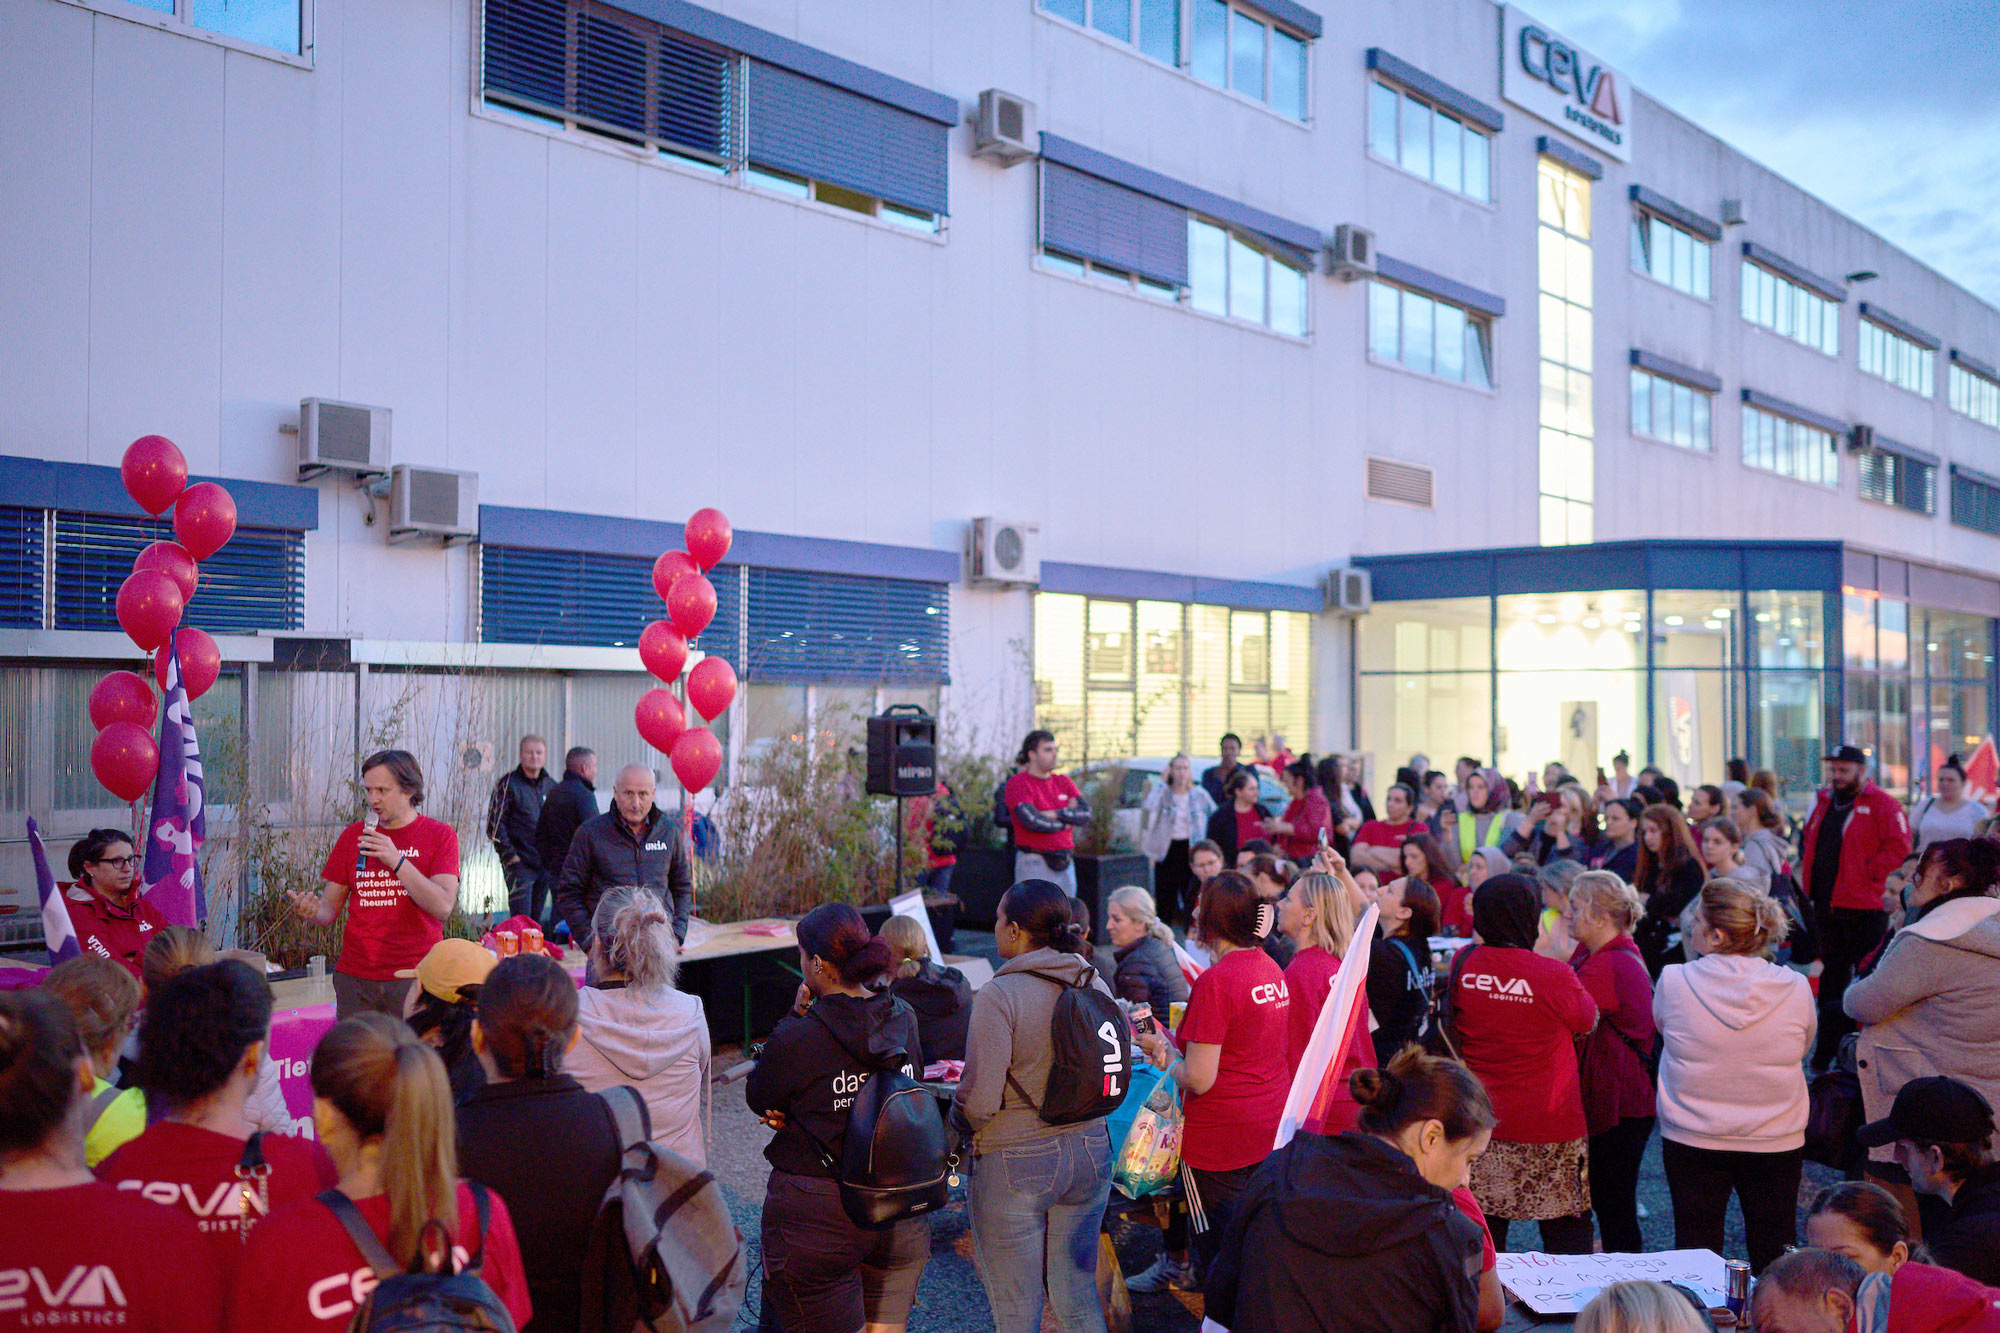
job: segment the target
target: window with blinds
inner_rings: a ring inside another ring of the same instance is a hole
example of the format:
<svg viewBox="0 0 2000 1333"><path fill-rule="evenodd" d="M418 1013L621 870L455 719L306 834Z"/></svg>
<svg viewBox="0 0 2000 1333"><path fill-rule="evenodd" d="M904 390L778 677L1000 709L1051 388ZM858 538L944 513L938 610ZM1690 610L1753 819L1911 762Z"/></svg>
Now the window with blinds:
<svg viewBox="0 0 2000 1333"><path fill-rule="evenodd" d="M644 557L491 545L481 546L481 639L486 642L635 648L644 626L667 615L651 581L652 560ZM697 642L735 661L740 620L739 576L735 567L723 564L708 574L717 591L717 614Z"/></svg>
<svg viewBox="0 0 2000 1333"><path fill-rule="evenodd" d="M2000 480L1953 465L1951 479L1951 519L1953 523L1993 535L2000 535Z"/></svg>
<svg viewBox="0 0 2000 1333"><path fill-rule="evenodd" d="M1042 245L1047 249L1176 286L1185 285L1189 278L1187 209L1065 166L1045 162L1042 167L1043 214Z"/></svg>
<svg viewBox="0 0 2000 1333"><path fill-rule="evenodd" d="M44 510L14 506L0 506L0 627L40 629L43 625L44 559Z"/></svg>
<svg viewBox="0 0 2000 1333"><path fill-rule="evenodd" d="M1933 462L1907 454L1877 447L1861 451L1858 456L1859 492L1862 498L1927 515L1935 514L1936 488L1936 467Z"/></svg>
<svg viewBox="0 0 2000 1333"><path fill-rule="evenodd" d="M948 587L942 583L800 571L752 568L749 576L745 678L758 681L848 683L897 682L949 682Z"/></svg>
<svg viewBox="0 0 2000 1333"><path fill-rule="evenodd" d="M260 630L297 630L303 626L304 534L283 529L239 527L226 546L200 563L200 582L185 614L185 623L215 634L253 633ZM153 541L173 539L171 524L163 520L59 511L55 516L53 556L53 628L69 630L117 630L116 596L138 553Z"/></svg>

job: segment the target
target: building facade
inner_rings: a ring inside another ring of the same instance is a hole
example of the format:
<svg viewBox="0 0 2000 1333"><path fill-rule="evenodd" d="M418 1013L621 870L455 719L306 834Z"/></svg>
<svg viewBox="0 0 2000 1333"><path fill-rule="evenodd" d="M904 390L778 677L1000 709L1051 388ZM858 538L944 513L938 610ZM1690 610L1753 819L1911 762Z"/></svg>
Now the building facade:
<svg viewBox="0 0 2000 1333"><path fill-rule="evenodd" d="M279 806L349 762L388 717L426 717L428 755L488 783L522 730L636 759L637 631L660 612L646 572L694 508L720 506L739 530L702 648L729 656L745 682L722 730L734 775L761 741L901 701L940 709L959 742L1006 752L1039 719L1080 759L1212 751L1219 731L1286 734L1292 749L1491 754L1511 769L1698 743L1704 771L1739 753L1809 784L1816 750L1838 736L1874 747L1892 786L1921 785L1933 758L1990 732L2000 505L2000 312L1685 120L1521 11L1478 0L1365 0L1333 18L1294 0L995 0L887 8L813 0L523 0L17 0L0 15L0 232L17 262L0 268L0 655L0 810L38 812L66 831L116 816L89 777L79 701L108 664L133 660L109 607L132 552L162 531L121 496L114 468L132 438L159 432L237 494L243 527L189 611L222 641L229 672L201 707L246 746L245 783ZM393 462L477 475L465 541L392 541L383 487L298 467L303 399L388 407ZM969 579L973 519L1015 526L1040 564L1032 580ZM1346 566L1376 574L1372 610L1330 611L1322 579ZM983 91L1023 104L979 127Z"/></svg>

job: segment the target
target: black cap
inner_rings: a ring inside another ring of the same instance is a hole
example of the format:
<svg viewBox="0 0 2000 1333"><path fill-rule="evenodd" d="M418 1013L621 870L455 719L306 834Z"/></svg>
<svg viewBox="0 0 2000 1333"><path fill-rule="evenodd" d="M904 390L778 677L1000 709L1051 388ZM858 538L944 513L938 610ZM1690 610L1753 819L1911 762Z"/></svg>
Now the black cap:
<svg viewBox="0 0 2000 1333"><path fill-rule="evenodd" d="M1846 762L1865 766L1867 761L1865 753L1858 747L1851 745L1842 745L1824 757L1827 762Z"/></svg>
<svg viewBox="0 0 2000 1333"><path fill-rule="evenodd" d="M1984 1144L1996 1128L1992 1109L1982 1094L1968 1085L1941 1075L1910 1080L1897 1094L1888 1117L1864 1124L1857 1132L1857 1140L1867 1148L1882 1147L1901 1138L1934 1143Z"/></svg>

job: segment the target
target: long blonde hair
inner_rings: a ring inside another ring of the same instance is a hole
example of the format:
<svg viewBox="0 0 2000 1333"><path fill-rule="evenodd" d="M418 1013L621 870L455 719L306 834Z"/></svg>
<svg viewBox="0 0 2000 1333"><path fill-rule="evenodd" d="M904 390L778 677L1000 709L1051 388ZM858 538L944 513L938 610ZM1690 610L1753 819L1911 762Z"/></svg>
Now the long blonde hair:
<svg viewBox="0 0 2000 1333"><path fill-rule="evenodd" d="M1317 871L1300 876L1286 891L1303 907L1313 914L1308 930L1307 945L1316 946L1337 957L1344 957L1358 924L1354 904L1344 888L1333 876Z"/></svg>
<svg viewBox="0 0 2000 1333"><path fill-rule="evenodd" d="M416 1258L423 1231L432 1220L442 1224L453 1243L459 1243L454 1106L449 1078L437 1053L399 1020L371 1012L338 1022L321 1040L311 1059L310 1080L313 1093L336 1107L363 1141L381 1141L380 1180L391 1211L388 1248L399 1264ZM477 1249L479 1238L466 1238L466 1249Z"/></svg>
<svg viewBox="0 0 2000 1333"><path fill-rule="evenodd" d="M1575 1333L1704 1333L1708 1326L1687 1298L1671 1287L1655 1281L1620 1281L1606 1286L1580 1312L1574 1322Z"/></svg>
<svg viewBox="0 0 2000 1333"><path fill-rule="evenodd" d="M1156 903L1151 893L1139 886L1128 885L1118 888L1110 896L1108 905L1118 907L1123 914L1138 923L1146 933L1170 945L1174 943L1173 929L1158 917Z"/></svg>

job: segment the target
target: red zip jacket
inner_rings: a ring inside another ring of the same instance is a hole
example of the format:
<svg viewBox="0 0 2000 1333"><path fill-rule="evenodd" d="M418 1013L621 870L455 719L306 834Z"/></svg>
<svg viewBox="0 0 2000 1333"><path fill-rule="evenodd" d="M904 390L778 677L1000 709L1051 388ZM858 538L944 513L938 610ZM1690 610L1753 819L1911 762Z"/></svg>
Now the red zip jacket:
<svg viewBox="0 0 2000 1333"><path fill-rule="evenodd" d="M1882 895L1886 878L1909 855L1912 843L1907 820L1900 803L1873 783L1865 781L1843 831L1837 877L1831 906L1838 908L1882 911ZM1814 851L1821 824L1831 805L1831 789L1822 789L1807 823L1798 875L1803 890L1810 895Z"/></svg>
<svg viewBox="0 0 2000 1333"><path fill-rule="evenodd" d="M1920 1263L1907 1263L1897 1270L1891 1282L1887 1333L2000 1333L2000 1290L1984 1287L1959 1273Z"/></svg>

